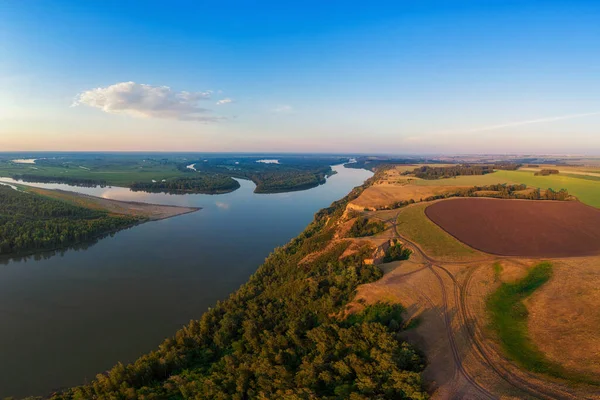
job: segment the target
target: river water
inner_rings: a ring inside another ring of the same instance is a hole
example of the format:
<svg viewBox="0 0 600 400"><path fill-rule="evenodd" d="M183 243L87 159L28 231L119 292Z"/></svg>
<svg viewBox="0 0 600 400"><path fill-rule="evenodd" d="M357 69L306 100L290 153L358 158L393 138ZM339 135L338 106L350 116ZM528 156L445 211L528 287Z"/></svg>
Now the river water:
<svg viewBox="0 0 600 400"><path fill-rule="evenodd" d="M283 245L301 232L312 219L315 212L342 197L372 175L369 171L334 166L338 173L328 179L326 184L307 191L275 194L254 194L254 183L243 180L239 189L231 193L219 195L175 195L132 192L125 188L82 188L56 184L27 184L33 186L70 190L112 199L176 205L203 207L200 211L160 221L150 222L122 231L91 244L60 252L41 254L23 259L0 259L0 398L11 396L43 395L60 388L89 382L97 373L110 369L118 360L126 363L155 348L167 337L191 320L199 318L206 309L227 296L245 282L275 247Z"/></svg>

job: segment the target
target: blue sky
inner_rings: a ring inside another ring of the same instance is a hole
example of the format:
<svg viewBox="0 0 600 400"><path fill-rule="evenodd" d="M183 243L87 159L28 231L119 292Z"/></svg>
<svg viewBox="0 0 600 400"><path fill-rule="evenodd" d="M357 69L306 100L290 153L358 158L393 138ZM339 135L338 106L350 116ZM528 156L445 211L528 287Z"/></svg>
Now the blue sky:
<svg viewBox="0 0 600 400"><path fill-rule="evenodd" d="M400 153L600 153L600 4L595 1L512 1L474 0L367 2L259 2L166 2L6 0L0 3L0 146L7 150L317 151Z"/></svg>

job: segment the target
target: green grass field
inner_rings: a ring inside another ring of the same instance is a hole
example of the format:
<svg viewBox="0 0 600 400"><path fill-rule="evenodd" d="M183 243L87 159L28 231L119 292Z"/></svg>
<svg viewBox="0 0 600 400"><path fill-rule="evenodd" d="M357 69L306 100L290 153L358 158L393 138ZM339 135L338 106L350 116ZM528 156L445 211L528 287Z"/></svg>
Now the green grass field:
<svg viewBox="0 0 600 400"><path fill-rule="evenodd" d="M500 175L497 172L484 175L479 175L459 176L452 178L437 179L429 180L414 180L412 184L420 186L481 186L506 183L512 184L513 183L517 183L505 176Z"/></svg>
<svg viewBox="0 0 600 400"><path fill-rule="evenodd" d="M581 202L595 207L600 208L600 181L586 177L582 178L575 175L562 175L564 174L545 176L535 176L532 172L524 171L498 171L489 175L495 175L500 179L517 183L522 183L534 187L538 187L542 189L552 188L554 190L567 189L570 194L576 196Z"/></svg>
<svg viewBox="0 0 600 400"><path fill-rule="evenodd" d="M541 263L530 270L525 278L513 283L504 283L487 299L487 308L491 318L491 327L496 333L505 352L510 357L527 369L535 372L548 373L555 375L560 375L564 373L563 369L547 360L543 353L539 351L528 335L527 328L528 313L523 301L550 279L552 272L552 265L548 263Z"/></svg>
<svg viewBox="0 0 600 400"><path fill-rule="evenodd" d="M462 243L433 223L425 214L425 208L431 203L425 203L421 204L417 204L402 209L398 216L397 223L398 233L404 236L420 245L425 252L431 256L438 257L456 259L470 258L478 254L475 250Z"/></svg>
<svg viewBox="0 0 600 400"><path fill-rule="evenodd" d="M533 172L527 171L510 171L500 170L490 174L471 176L460 176L453 178L430 180L417 180L413 181L413 185L428 186L480 186L505 183L510 184L524 184L542 189L546 189L550 188L554 190L567 189L570 194L576 196L581 202L595 207L600 208L600 178L581 175L569 174L564 174L545 176L535 176Z"/></svg>
<svg viewBox="0 0 600 400"><path fill-rule="evenodd" d="M163 179L185 176L185 173L178 170L172 165L154 164L124 166L126 165L105 166L105 167L85 169L77 165L71 165L67 168L62 166L51 166L40 164L17 164L5 161L0 163L0 177L9 177L16 174L30 174L51 177L64 177L84 179L104 180L110 185L127 187L135 182L151 182L153 179L159 181Z"/></svg>

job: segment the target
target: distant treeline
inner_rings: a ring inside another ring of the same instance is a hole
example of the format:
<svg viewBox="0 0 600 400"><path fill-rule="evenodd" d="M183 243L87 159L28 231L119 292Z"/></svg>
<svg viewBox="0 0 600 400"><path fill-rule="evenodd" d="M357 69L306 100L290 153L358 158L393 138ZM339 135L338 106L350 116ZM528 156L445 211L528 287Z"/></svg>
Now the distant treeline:
<svg viewBox="0 0 600 400"><path fill-rule="evenodd" d="M506 163L497 163L495 164L465 164L449 166L424 166L418 167L411 171L407 171L403 172L403 175L413 175L418 178L423 179L430 180L448 178L459 176L478 175L483 175L491 173L495 170L517 170L522 164Z"/></svg>
<svg viewBox="0 0 600 400"><path fill-rule="evenodd" d="M26 193L18 191L6 186L0 186L0 254L24 253L67 246L92 239L102 234L125 228L139 223L141 219L125 216L112 216L105 212L93 210L72 205L62 201L48 198L32 193Z"/></svg>
<svg viewBox="0 0 600 400"><path fill-rule="evenodd" d="M256 186L255 193L273 193L295 191L309 189L325 183L326 177L334 174L331 165L349 160L347 158L317 157L285 157L280 164L258 163L256 158L218 158L188 162L179 164L178 169L189 174L218 174L236 178L252 180ZM195 171L186 167L191 164L195 164Z"/></svg>
<svg viewBox="0 0 600 400"><path fill-rule="evenodd" d="M107 372L99 375L91 383L54 394L52 400L97 399L338 399L428 399L420 381L425 360L399 335L403 325L401 306L378 303L347 319L343 318L345 307L354 298L357 286L379 279L383 274L376 266L363 264L364 256L359 254L340 259L349 243L330 245L338 222L348 203L362 192L364 186L319 212L305 231L285 246L274 251L246 284L224 301L219 303L165 341L154 351L128 365L118 364ZM311 262L302 262L308 254L319 254Z"/></svg>
<svg viewBox="0 0 600 400"><path fill-rule="evenodd" d="M404 172L403 175L413 175L418 178L429 180L447 178L468 175L482 175L494 172L494 166L470 165L466 165L461 165L440 167L424 166L418 167L411 171Z"/></svg>
<svg viewBox="0 0 600 400"><path fill-rule="evenodd" d="M228 176L217 174L198 174L193 177L172 179L159 182L136 182L129 186L132 191L158 192L175 194L190 193L199 193L212 194L225 193L233 191L240 187L240 183Z"/></svg>
<svg viewBox="0 0 600 400"><path fill-rule="evenodd" d="M25 182L53 183L67 184L73 186L88 187L94 187L98 186L105 187L107 184L105 180L87 179L77 178L71 177L49 176L30 174L16 174L11 176L13 179Z"/></svg>
<svg viewBox="0 0 600 400"><path fill-rule="evenodd" d="M543 169L533 174L536 176L548 176L554 174L559 174L559 170L555 169Z"/></svg>
<svg viewBox="0 0 600 400"><path fill-rule="evenodd" d="M517 163L494 163L496 164L492 164L493 168L497 170L515 170L519 169L522 165L523 164Z"/></svg>
<svg viewBox="0 0 600 400"><path fill-rule="evenodd" d="M360 169L364 169L369 170L374 172L376 169L380 169L384 168L388 166L399 165L406 165L415 164L426 161L424 159L404 158L373 157L358 157L354 163L348 163L343 166L347 168ZM436 164L436 161L431 162Z"/></svg>
<svg viewBox="0 0 600 400"><path fill-rule="evenodd" d="M412 199L407 201L396 202L388 206L380 207L377 209L392 209L401 208L417 202L426 202L455 197L485 197L507 199L547 200L566 201L572 198L566 189L555 191L550 188L542 192L539 188L528 188L523 184L510 185L504 184L494 184L496 185L476 186L436 195L430 196L416 200Z"/></svg>

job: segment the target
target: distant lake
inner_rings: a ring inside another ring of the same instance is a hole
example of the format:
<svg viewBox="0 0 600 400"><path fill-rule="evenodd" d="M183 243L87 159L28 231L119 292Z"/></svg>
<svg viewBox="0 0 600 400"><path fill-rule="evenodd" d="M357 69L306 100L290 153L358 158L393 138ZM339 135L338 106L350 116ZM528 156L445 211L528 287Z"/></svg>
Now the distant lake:
<svg viewBox="0 0 600 400"><path fill-rule="evenodd" d="M192 319L197 319L218 300L223 300L245 282L275 247L283 245L301 232L312 219L315 212L341 198L373 174L368 171L335 166L336 173L325 184L307 191L275 194L254 194L254 183L240 179L241 188L231 193L219 195L176 195L133 192L125 188L81 188L58 184L26 184L48 188L57 188L120 200L202 207L200 211L164 220L146 223L105 238L92 245L55 253L40 254L20 260L0 260L0 398L11 396L44 395L54 390L91 381L95 375L110 368L119 361L126 363L153 349Z"/></svg>

